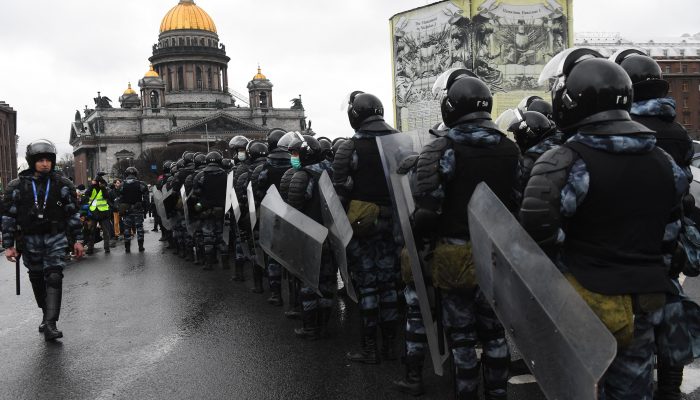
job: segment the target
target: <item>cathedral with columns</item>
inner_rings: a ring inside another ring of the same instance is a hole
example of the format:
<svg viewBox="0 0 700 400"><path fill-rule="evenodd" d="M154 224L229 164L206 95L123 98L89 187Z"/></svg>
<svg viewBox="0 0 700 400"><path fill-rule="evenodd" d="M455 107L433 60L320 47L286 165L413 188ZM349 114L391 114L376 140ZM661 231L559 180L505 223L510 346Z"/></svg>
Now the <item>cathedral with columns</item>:
<svg viewBox="0 0 700 400"><path fill-rule="evenodd" d="M228 87L228 65L229 61L224 44L220 42L214 22L210 16L192 0L179 0L178 4L169 11L162 20L158 40L153 46L149 69L139 81L137 90L130 82L116 104L98 92L94 108L76 112L70 131L70 141L75 159L75 184L84 183L101 171L110 172L113 166L123 160L135 160L147 149L179 144L204 143L227 141L235 135L243 135L252 138L264 138L267 131L272 128L300 131L307 130L305 113L300 97L288 108L275 108L273 104L273 84L262 72L260 67L247 85L248 96L237 93Z"/></svg>

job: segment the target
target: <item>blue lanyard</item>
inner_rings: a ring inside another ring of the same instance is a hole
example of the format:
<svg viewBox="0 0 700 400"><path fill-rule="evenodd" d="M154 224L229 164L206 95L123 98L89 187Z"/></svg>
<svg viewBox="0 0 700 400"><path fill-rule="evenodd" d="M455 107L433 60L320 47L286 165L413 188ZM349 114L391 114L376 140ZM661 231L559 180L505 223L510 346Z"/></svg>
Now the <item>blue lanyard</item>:
<svg viewBox="0 0 700 400"><path fill-rule="evenodd" d="M51 180L50 177L47 181L46 189L45 194L45 198L41 210L43 211L46 207L46 202L47 204L49 193ZM39 207L37 195L37 190L36 185L34 180L32 179L33 192L35 205L38 210L40 208Z"/></svg>

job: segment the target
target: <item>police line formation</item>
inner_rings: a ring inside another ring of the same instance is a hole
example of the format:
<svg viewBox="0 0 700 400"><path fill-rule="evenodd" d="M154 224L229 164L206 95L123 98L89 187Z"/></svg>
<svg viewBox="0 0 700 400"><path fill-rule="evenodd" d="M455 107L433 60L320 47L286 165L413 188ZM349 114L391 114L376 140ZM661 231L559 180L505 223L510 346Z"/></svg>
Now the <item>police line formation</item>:
<svg viewBox="0 0 700 400"><path fill-rule="evenodd" d="M698 306L684 296L678 277L698 275L698 242L694 200L689 193L692 142L675 118L675 106L656 61L631 48L606 59L591 49L573 48L556 55L544 68L539 83L551 85L551 104L540 97L529 97L495 121L514 135L514 144L491 118L492 92L468 69L452 69L439 76L432 91L441 103L443 123L431 130L432 139L422 149L384 122L382 104L376 96L358 91L349 95L347 113L355 136L332 141L274 128L264 142L237 136L230 140L233 161L212 150L209 154L185 152L179 160L166 162L153 194L163 241L180 256L210 269L234 265L234 280L243 281L245 265L252 265L253 291L262 294L265 275L270 287L269 303L281 307L283 276L290 286L292 309L284 314L303 320L295 335L310 340L327 338L339 271L348 296L359 304L362 330L359 351L348 353L347 360L368 364L397 359L399 346L406 375L392 383L396 389L416 396L425 392L422 380L427 354L436 373L451 364L456 399L475 399L482 379L485 399L506 399L512 345L516 346L548 399L679 399L683 370L698 354ZM2 205L2 241L6 257L14 262L21 252L43 320L39 328L47 341L63 337L56 325L61 305L65 249L80 257L84 240L92 251L97 222L107 231L108 207L97 186L86 195L91 218L88 236L84 238L73 185L54 170L57 153L52 143L42 139L27 146L28 169L8 186ZM136 229L139 251L143 251L143 212L149 193L134 167L128 169L120 192L126 251L130 251L131 229ZM399 315L398 288L403 285L407 313ZM395 344L400 323L405 325L405 345Z"/></svg>

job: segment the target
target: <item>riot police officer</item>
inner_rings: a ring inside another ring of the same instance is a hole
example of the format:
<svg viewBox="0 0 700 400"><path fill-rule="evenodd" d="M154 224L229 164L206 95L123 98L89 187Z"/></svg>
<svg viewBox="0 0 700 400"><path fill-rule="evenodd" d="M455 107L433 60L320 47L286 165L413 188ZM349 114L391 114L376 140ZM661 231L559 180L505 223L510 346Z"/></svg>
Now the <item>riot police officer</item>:
<svg viewBox="0 0 700 400"><path fill-rule="evenodd" d="M222 156L218 151L212 151L205 156L207 164L203 171L198 173L194 179L192 193L195 204L194 208L198 215L202 232L202 238L204 246L204 270L212 270L214 265L218 263L217 254L221 259L224 269L229 264L228 249L223 240L224 209L226 201L226 194L227 174L221 167Z"/></svg>
<svg viewBox="0 0 700 400"><path fill-rule="evenodd" d="M323 224L320 193L318 182L323 171L330 171L330 165L325 160L323 149L318 141L310 136L297 133L288 148L291 156L290 162L294 171L290 181L287 194L288 204L297 209L320 224ZM300 298L302 306L302 328L295 329L295 334L300 338L313 340L327 336L327 328L333 305L337 271L334 265L332 256L328 247L324 246L322 251L319 278L319 289L321 296L317 295L312 287L304 285L300 290Z"/></svg>
<svg viewBox="0 0 700 400"><path fill-rule="evenodd" d="M431 268L432 285L441 291L443 323L454 364L458 399L477 399L479 373L475 345L478 339L483 345L482 363L485 399L506 399L509 353L503 328L477 285L473 269L467 212L467 205L478 183L486 182L508 208L513 211L517 208L513 190L519 158L519 148L501 132L491 119L493 100L489 87L468 70L446 87L447 91L441 103L442 119L448 130L445 135L434 140L423 148L416 163L414 196L416 207L413 217L415 231L422 237L430 238L434 246ZM406 379L396 383L399 389L412 389L420 388L424 346L410 346L412 339L421 336L409 330L407 334ZM406 298L410 308L415 299L407 286Z"/></svg>
<svg viewBox="0 0 700 400"><path fill-rule="evenodd" d="M70 180L54 172L56 161L56 149L53 143L47 140L37 140L27 145L26 158L29 168L19 174L18 178L10 182L4 194L2 210L2 245L7 259L13 262L22 254L38 307L43 310L43 319L38 330L44 333L45 340L50 341L64 336L56 325L61 310L63 270L65 266L64 254L67 248L71 248L78 259L83 256L82 238L82 229L75 194L75 188ZM69 244L69 237L76 242Z"/></svg>
<svg viewBox="0 0 700 400"><path fill-rule="evenodd" d="M652 397L653 385L654 326L659 324L667 294L678 293L668 277L664 257L664 240L675 240L677 230L674 213L688 187L684 173L671 157L655 146L654 132L629 118L633 92L631 80L624 69L592 50L575 48L559 53L543 70L540 81L552 81L553 117L559 128L571 138L564 144L545 153L535 164L526 188L520 212L521 223L534 239L553 257L572 285L618 340L618 352L600 384L606 398L625 399L648 399Z"/></svg>
<svg viewBox="0 0 700 400"><path fill-rule="evenodd" d="M137 236L138 248L139 252L144 252L144 241L143 216L144 208L148 203L148 190L146 184L138 179L138 170L134 167L128 167L125 172L126 174L123 184L120 189L120 215L123 220L124 230L124 244L126 253L130 252L132 228L135 228Z"/></svg>
<svg viewBox="0 0 700 400"><path fill-rule="evenodd" d="M362 322L361 350L357 352L350 352L346 356L350 361L375 364L381 361L377 345L377 327L381 327L382 339L382 354L387 358L396 358L393 349L398 321L396 281L398 277L396 257L397 249L393 232L393 214L389 191L376 140L377 136L389 135L398 133L383 120L384 109L380 100L372 94L356 91L350 95L347 112L350 124L355 131L355 136L339 145L333 164L333 183L340 198L347 206L349 219L354 229L353 237L347 248L348 263L353 279L357 284Z"/></svg>
<svg viewBox="0 0 700 400"><path fill-rule="evenodd" d="M633 83L633 101L630 113L633 120L642 124L655 132L656 146L670 154L678 165L685 170L689 180L693 179L690 164L694 153L692 141L684 127L675 121L676 111L676 104L673 98L668 97L669 83L663 79L661 69L656 61L637 49L625 49L611 56L610 60L619 64L627 73ZM682 297L669 295L664 310L664 320L656 329L657 337L657 344L666 343L670 346L659 346L657 358L657 391L653 397L657 400L680 400L684 364L693 357L688 357L687 351L678 351L683 347L673 348L679 344L676 336L678 332L687 331L686 322L689 318L685 314ZM678 248L671 260L670 276L676 286L682 291L678 278L686 262L684 253ZM684 203L684 214L690 216L697 213L691 195ZM669 338L664 337L664 332L674 332Z"/></svg>
<svg viewBox="0 0 700 400"><path fill-rule="evenodd" d="M238 179L242 173L247 171L248 167L247 155L245 151L250 140L244 136L238 135L232 138L229 143L229 147L232 153L232 158L234 162L233 175L233 184L235 190ZM237 227L231 231L231 235L235 234L235 240L229 240L229 247L235 248L235 262L234 281L244 281L245 277L244 273L245 257L243 250L244 243L241 242L247 240L246 233ZM239 204L243 204L240 195L238 199ZM242 207L241 210L243 214L247 207ZM244 220L242 215L239 221ZM239 194L237 190L237 195Z"/></svg>
<svg viewBox="0 0 700 400"><path fill-rule="evenodd" d="M170 169L173 162L169 160L163 161L161 173L158 177L156 182L155 189L161 192L170 175ZM159 241L167 241L169 236L172 233L164 227L162 221L160 214L156 213L154 218L156 224L160 225L161 234L161 238L159 238Z"/></svg>

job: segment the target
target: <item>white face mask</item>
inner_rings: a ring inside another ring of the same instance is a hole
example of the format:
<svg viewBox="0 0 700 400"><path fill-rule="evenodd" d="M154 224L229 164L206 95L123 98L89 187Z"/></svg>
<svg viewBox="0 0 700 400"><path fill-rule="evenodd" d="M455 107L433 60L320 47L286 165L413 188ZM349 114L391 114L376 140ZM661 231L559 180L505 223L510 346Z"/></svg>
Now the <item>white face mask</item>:
<svg viewBox="0 0 700 400"><path fill-rule="evenodd" d="M238 153L238 157L239 161L245 161L247 157L246 152L244 151L239 151Z"/></svg>

